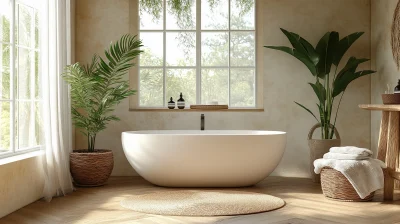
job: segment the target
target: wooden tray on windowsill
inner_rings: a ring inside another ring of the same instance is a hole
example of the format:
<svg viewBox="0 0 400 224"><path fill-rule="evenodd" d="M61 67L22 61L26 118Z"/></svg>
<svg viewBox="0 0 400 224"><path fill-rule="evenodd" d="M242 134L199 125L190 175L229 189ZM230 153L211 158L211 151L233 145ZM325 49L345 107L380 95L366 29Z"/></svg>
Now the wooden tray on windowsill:
<svg viewBox="0 0 400 224"><path fill-rule="evenodd" d="M190 109L205 110L221 110L228 109L228 105L190 105Z"/></svg>

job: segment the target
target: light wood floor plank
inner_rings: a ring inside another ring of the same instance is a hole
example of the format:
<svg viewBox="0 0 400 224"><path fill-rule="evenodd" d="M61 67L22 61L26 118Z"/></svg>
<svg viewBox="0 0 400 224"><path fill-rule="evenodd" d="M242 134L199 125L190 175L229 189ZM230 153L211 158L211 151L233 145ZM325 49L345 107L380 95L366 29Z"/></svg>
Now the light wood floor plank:
<svg viewBox="0 0 400 224"><path fill-rule="evenodd" d="M373 202L360 203L340 202L326 199L322 194L320 186L308 179L275 177L269 177L257 185L251 188L239 188L239 190L264 193L280 197L286 201L286 206L279 210L263 213L239 216L203 217L162 216L139 213L120 207L120 200L133 194L140 194L157 191L163 191L167 189L152 185L139 177L113 177L106 186L95 188L79 188L73 193L65 197L55 198L49 203L42 201L37 201L1 219L0 224L56 224L63 223L86 224L132 223L149 224L185 224L189 223L198 224L206 223L231 224L338 224L349 223L354 224L361 223L382 224L400 223L400 201L382 202L383 196L381 191L376 194ZM400 191L395 191L395 199L399 199Z"/></svg>

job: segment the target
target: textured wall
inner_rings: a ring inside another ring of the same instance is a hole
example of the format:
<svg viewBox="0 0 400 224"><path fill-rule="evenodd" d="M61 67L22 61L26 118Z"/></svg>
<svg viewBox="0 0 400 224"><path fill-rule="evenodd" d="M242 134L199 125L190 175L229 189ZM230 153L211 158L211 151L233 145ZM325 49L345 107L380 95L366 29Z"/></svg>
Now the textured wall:
<svg viewBox="0 0 400 224"><path fill-rule="evenodd" d="M37 200L43 196L44 178L41 173L42 165L40 157L35 157L3 165L0 166L0 218Z"/></svg>
<svg viewBox="0 0 400 224"><path fill-rule="evenodd" d="M379 0L371 0L371 40L372 58L371 62L372 68L377 71L377 75L374 75L371 80L371 103L382 103L381 94L385 92L387 84L390 84L391 88L394 88L400 78L399 72L393 59L390 42L391 36L391 26L394 12L398 0L387 0L383 1ZM381 112L372 112L371 119L371 143L374 150L376 151L379 135L379 128L381 116Z"/></svg>
<svg viewBox="0 0 400 224"><path fill-rule="evenodd" d="M274 173L275 175L304 177L308 176L309 164L309 153L306 139L308 131L315 122L310 115L294 104L293 101L298 101L316 110L316 98L307 83L314 81L304 65L289 56L282 53L262 48L258 49L264 53L262 69L263 81L264 112L226 112L220 113L212 112L206 113L206 128L211 129L248 129L279 130L288 131L288 143L284 157L281 163ZM259 0L258 11L264 18L258 20L263 35L258 36L264 45L285 45L289 44L278 28L282 27L300 34L315 45L321 36L327 31L336 30L343 36L358 31L366 32L351 49L350 54L359 57L370 58L370 0ZM93 53L103 54L103 50L112 40L116 40L123 34L129 32L129 23L134 21L129 21L129 0L81 0L76 2L76 60L80 62L88 62ZM136 175L126 160L122 148L120 138L121 132L131 130L176 129L198 129L200 113L138 112L129 112L128 99L117 107L115 114L121 118L121 122L111 124L106 131L100 133L96 147L113 149L115 157L115 167L112 175ZM357 104L370 102L370 78L364 77L350 85L343 100L338 125L343 140L343 144L370 147L370 112L359 110ZM77 134L76 145L81 148L86 147L85 139ZM365 63L364 68L369 68L369 63ZM251 148L246 149L251 153Z"/></svg>

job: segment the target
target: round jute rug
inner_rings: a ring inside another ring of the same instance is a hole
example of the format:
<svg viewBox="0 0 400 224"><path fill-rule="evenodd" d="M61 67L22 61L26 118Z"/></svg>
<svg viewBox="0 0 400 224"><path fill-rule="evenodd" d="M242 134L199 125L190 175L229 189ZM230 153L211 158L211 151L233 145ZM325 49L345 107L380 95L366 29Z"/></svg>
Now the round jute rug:
<svg viewBox="0 0 400 224"><path fill-rule="evenodd" d="M270 195L259 193L221 189L222 190L167 190L151 193L131 196L121 201L121 205L126 208L139 212L162 215L181 216L214 216L237 215L250 214L271 211L283 207L285 204L284 200Z"/></svg>

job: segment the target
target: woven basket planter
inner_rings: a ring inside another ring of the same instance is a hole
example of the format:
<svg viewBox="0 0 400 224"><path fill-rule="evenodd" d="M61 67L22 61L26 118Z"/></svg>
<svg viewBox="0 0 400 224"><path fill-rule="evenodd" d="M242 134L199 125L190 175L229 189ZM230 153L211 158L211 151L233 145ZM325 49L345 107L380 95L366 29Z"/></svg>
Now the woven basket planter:
<svg viewBox="0 0 400 224"><path fill-rule="evenodd" d="M100 186L105 184L109 178L113 169L114 162L113 159L113 154L111 150L97 150L94 152L90 153L86 150L74 150L70 155L70 169L75 185L80 186Z"/></svg>
<svg viewBox="0 0 400 224"><path fill-rule="evenodd" d="M365 198L361 199L351 184L343 174L336 170L328 167L324 167L321 171L321 184L323 193L327 198L336 200L345 201L355 202L372 201L375 192L373 192Z"/></svg>
<svg viewBox="0 0 400 224"><path fill-rule="evenodd" d="M323 155L329 151L331 147L337 147L341 145L341 141L340 136L336 128L334 130L334 134L335 132L336 139L312 139L314 132L317 128L321 127L321 124L315 124L310 130L308 136L308 143L310 151L310 173L313 181L317 183L321 182L320 181L320 174L316 174L315 175L313 162L317 159L323 158Z"/></svg>
<svg viewBox="0 0 400 224"><path fill-rule="evenodd" d="M400 104L400 94L382 94L382 100L383 104Z"/></svg>

